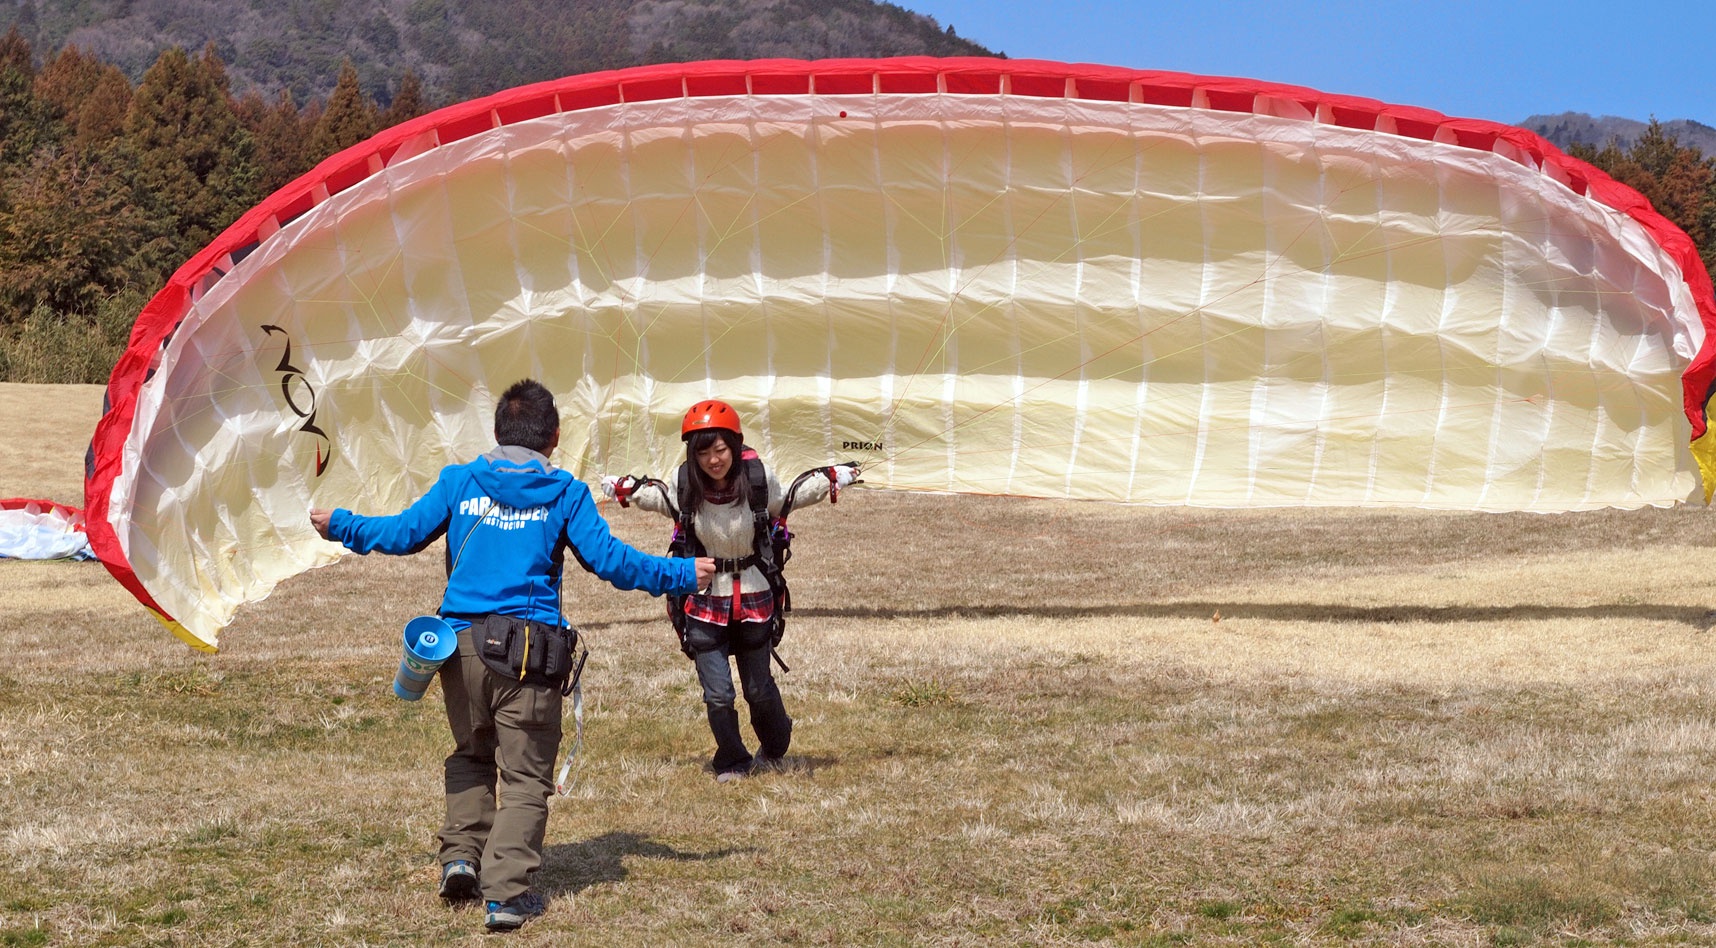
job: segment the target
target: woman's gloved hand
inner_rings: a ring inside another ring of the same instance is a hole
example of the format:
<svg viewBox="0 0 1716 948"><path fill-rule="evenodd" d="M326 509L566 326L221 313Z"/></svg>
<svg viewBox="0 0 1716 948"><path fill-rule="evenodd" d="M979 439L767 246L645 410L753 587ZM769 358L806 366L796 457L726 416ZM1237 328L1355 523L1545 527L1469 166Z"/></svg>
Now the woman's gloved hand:
<svg viewBox="0 0 1716 948"><path fill-rule="evenodd" d="M836 488L843 488L857 482L860 471L858 462L844 462L844 463L832 466L828 470L828 476Z"/></svg>
<svg viewBox="0 0 1716 948"><path fill-rule="evenodd" d="M601 487L605 495L610 499L618 501L622 507L628 507L630 498L637 485L637 479L629 475L617 476L609 475L601 478Z"/></svg>

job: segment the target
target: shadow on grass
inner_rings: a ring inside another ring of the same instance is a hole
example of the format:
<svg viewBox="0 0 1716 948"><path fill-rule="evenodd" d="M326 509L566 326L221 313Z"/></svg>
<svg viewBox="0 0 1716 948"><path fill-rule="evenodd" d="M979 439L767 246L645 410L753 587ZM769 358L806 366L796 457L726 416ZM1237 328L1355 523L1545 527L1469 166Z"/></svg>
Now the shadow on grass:
<svg viewBox="0 0 1716 948"><path fill-rule="evenodd" d="M752 775L754 779L765 780L775 777L789 778L794 775L814 776L819 770L830 767L838 763L838 758L825 756L798 755L790 754L769 767L754 771Z"/></svg>
<svg viewBox="0 0 1716 948"><path fill-rule="evenodd" d="M1352 606L1322 603L1250 603L1229 600L1091 605L1007 605L981 604L899 608L880 606L831 608L795 607L791 618L899 619L1035 617L1053 619L1120 617L1147 619L1191 618L1208 620L1218 612L1222 618L1301 622L1442 623L1624 619L1675 622L1706 632L1716 627L1716 610L1707 607L1638 603L1618 603L1578 606L1531 604L1482 606L1437 606L1403 605ZM657 623L659 618L615 620L591 624L593 629Z"/></svg>
<svg viewBox="0 0 1716 948"><path fill-rule="evenodd" d="M627 856L687 862L707 861L752 851L745 847L731 847L705 852L683 852L652 840L644 834L620 831L607 833L580 843L552 845L545 848L543 866L536 879L536 889L548 897L574 895L593 885L623 881L629 875L624 862Z"/></svg>
<svg viewBox="0 0 1716 948"><path fill-rule="evenodd" d="M1037 606L965 605L894 609L885 606L835 609L802 608L793 610L793 617L902 619L958 617L993 618L1017 616L1052 618L1108 617L1209 619L1219 611L1220 617L1304 622L1437 623L1621 619L1677 622L1705 631L1716 626L1716 611L1706 607L1651 604L1605 604L1586 606L1561 606L1534 604L1483 606L1429 606L1407 605L1351 606L1321 603L1251 603L1232 601L1173 602L1079 606Z"/></svg>

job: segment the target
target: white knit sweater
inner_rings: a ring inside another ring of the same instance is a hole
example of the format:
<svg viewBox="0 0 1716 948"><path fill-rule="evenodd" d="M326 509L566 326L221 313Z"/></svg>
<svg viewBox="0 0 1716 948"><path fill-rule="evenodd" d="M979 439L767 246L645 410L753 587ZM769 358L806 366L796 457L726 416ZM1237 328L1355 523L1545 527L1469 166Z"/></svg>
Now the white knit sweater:
<svg viewBox="0 0 1716 948"><path fill-rule="evenodd" d="M710 557L738 559L753 553L753 529L748 497L741 496L726 504L711 504L706 499L695 519L696 535ZM671 510L679 506L675 471L662 480L660 488L654 483L638 488L629 501L639 508L672 518ZM826 477L809 477L800 485L794 498L793 509L797 510L821 502L829 496L830 482ZM775 475L765 468L768 484L768 505L771 516L778 516L785 499L785 491ZM769 588L761 570L753 566L744 570L740 578L740 590L744 593L759 592ZM711 596L732 596L733 577L730 572L716 573L709 587Z"/></svg>

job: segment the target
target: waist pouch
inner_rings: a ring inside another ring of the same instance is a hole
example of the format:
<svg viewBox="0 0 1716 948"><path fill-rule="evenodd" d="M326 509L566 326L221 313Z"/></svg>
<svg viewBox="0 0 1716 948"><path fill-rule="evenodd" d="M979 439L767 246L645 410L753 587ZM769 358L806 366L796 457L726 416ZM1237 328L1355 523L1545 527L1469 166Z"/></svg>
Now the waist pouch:
<svg viewBox="0 0 1716 948"><path fill-rule="evenodd" d="M481 661L491 670L505 678L530 684L565 689L573 670L573 661L578 635L576 629L569 627L561 628L508 616L489 614L472 618L472 638Z"/></svg>

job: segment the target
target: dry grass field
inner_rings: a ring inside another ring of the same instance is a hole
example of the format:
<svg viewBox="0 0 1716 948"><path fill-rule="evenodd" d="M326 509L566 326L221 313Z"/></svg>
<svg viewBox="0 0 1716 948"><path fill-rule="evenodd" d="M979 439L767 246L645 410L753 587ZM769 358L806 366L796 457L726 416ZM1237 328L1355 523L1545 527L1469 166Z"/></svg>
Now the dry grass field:
<svg viewBox="0 0 1716 948"><path fill-rule="evenodd" d="M549 912L508 940L517 945L1653 945L1716 944L1716 658L1711 648L1710 515L1704 509L1508 516L1386 511L1217 511L855 492L795 516L795 620L781 651L794 669L780 680L799 729L786 771L718 786L701 767L711 748L691 667L675 650L658 601L572 577L567 608L595 646L587 678L587 740L576 790L553 804L541 889ZM422 703L399 702L388 690L403 623L437 603L440 555L355 558L295 579L224 632L221 654L195 654L157 626L95 564L0 563L0 945L491 945L475 909L446 909L434 895L441 758L449 748L436 685ZM0 386L1 492L79 502L82 450L100 402L94 387ZM607 506L618 533L651 550L664 546L665 521Z"/></svg>

